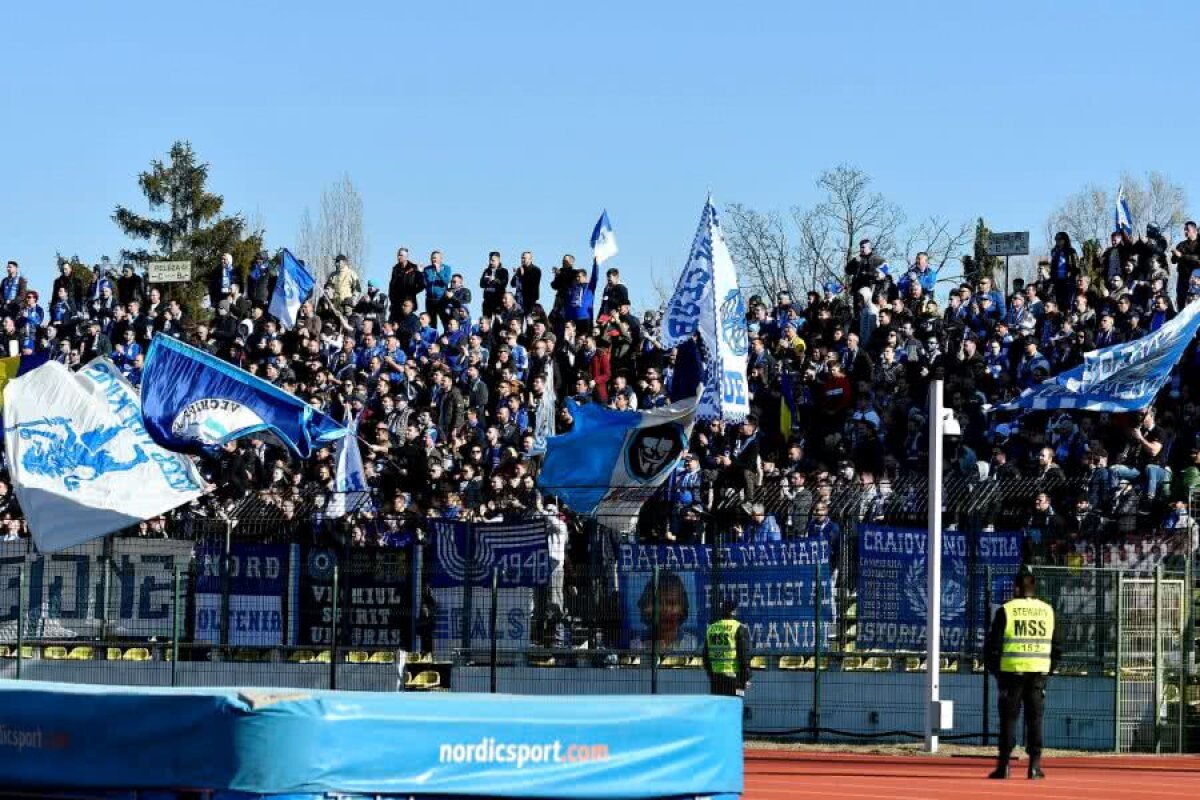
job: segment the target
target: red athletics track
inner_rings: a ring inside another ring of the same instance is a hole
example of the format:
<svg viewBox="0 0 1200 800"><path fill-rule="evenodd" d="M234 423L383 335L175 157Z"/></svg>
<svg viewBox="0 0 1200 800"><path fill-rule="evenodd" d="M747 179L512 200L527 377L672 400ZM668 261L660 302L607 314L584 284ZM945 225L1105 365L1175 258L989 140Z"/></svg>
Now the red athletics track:
<svg viewBox="0 0 1200 800"><path fill-rule="evenodd" d="M952 797L973 800L1028 798L1107 800L1128 799L1164 800L1200 798L1200 756L1151 756L1047 758L1043 764L1048 779L1030 782L1025 778L1026 758L1013 762L1012 777L1003 782L986 779L995 762L985 757L935 757L757 750L749 750L745 758L745 800L801 800L805 798L835 798L839 800L947 800Z"/></svg>

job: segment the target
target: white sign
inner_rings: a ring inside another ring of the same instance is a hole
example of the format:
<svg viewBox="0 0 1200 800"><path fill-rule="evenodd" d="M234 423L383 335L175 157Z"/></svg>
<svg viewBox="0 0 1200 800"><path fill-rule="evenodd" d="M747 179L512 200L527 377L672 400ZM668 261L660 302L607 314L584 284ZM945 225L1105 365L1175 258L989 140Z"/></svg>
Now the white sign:
<svg viewBox="0 0 1200 800"><path fill-rule="evenodd" d="M1022 232L989 232L987 247L987 256L1004 256L1029 255L1029 231Z"/></svg>
<svg viewBox="0 0 1200 800"><path fill-rule="evenodd" d="M191 261L153 261L148 263L148 279L150 283L190 282L192 278Z"/></svg>

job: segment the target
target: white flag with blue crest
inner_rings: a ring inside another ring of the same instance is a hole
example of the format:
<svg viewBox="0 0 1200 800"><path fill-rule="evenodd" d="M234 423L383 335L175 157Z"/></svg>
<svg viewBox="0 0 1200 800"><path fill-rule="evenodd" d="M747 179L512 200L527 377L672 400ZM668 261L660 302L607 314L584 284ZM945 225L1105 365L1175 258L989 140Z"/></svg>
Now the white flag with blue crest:
<svg viewBox="0 0 1200 800"><path fill-rule="evenodd" d="M188 457L164 450L151 439L144 426L137 393L110 361L99 357L76 374L53 360L7 383L4 389L5 446L14 489L39 552L53 552L130 527L196 499L204 493L205 485Z"/></svg>
<svg viewBox="0 0 1200 800"><path fill-rule="evenodd" d="M1128 202L1123 184L1119 188L1115 203L1114 212L1114 231L1120 231L1132 237L1133 233L1133 223Z"/></svg>
<svg viewBox="0 0 1200 800"><path fill-rule="evenodd" d="M300 308L312 292L315 282L313 277L288 249L283 249L280 273L269 307L270 314L279 320L284 329L289 330L295 326Z"/></svg>
<svg viewBox="0 0 1200 800"><path fill-rule="evenodd" d="M664 346L674 347L690 340L699 332L707 355L705 386L698 413L700 419L720 419L727 422L744 420L750 409L746 375L748 344L745 303L737 281L737 276L711 196L707 199L689 257L665 311L663 321Z"/></svg>

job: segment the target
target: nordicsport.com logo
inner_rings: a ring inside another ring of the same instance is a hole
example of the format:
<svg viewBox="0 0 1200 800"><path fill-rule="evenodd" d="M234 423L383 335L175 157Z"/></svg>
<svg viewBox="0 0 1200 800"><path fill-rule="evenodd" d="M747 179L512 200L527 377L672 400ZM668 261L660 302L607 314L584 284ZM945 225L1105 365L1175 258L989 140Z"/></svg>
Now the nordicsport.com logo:
<svg viewBox="0 0 1200 800"><path fill-rule="evenodd" d="M22 729L16 728L0 723L0 747L12 749L20 752L26 749L62 749L70 745L70 737L65 733L51 733L44 735L42 728Z"/></svg>
<svg viewBox="0 0 1200 800"><path fill-rule="evenodd" d="M529 765L554 764L578 764L594 762L604 762L609 760L609 746L605 744L565 744L559 740L539 744L498 742L495 738L488 737L477 743L467 744L441 744L439 751L439 762L445 764L514 764L519 770Z"/></svg>

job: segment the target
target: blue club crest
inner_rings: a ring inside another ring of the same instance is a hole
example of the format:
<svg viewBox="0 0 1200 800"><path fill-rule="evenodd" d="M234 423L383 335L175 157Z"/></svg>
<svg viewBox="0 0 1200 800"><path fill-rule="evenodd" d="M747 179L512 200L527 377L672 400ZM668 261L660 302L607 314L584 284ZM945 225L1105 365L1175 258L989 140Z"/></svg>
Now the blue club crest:
<svg viewBox="0 0 1200 800"><path fill-rule="evenodd" d="M728 292L720 307L720 317L721 337L734 356L741 357L746 355L748 351L748 342L745 318L746 313L745 304L739 289L735 288Z"/></svg>
<svg viewBox="0 0 1200 800"><path fill-rule="evenodd" d="M9 430L18 430L20 439L27 443L21 458L22 467L30 473L61 480L68 491L77 491L84 482L92 482L109 473L131 470L146 462L150 459L140 446L133 445L133 457L127 460L119 460L108 446L125 429L121 426L102 426L79 434L72 420L60 416L30 421L13 426Z"/></svg>

